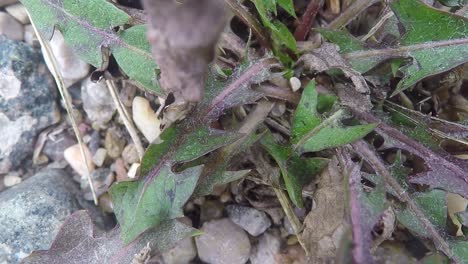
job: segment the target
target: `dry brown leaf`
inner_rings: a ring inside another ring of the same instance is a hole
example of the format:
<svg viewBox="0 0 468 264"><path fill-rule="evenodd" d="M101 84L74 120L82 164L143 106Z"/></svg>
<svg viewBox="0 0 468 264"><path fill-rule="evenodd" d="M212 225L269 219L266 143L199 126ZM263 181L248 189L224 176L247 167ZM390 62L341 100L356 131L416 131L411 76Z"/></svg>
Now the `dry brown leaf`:
<svg viewBox="0 0 468 264"><path fill-rule="evenodd" d="M215 0L185 0L181 1L169 0L145 0L144 4L149 20L148 38L152 46L152 51L156 61L160 67L161 73L160 84L165 93L174 93L175 103L196 103L201 101L208 65L214 58L216 44L224 27L226 9L223 1Z"/></svg>

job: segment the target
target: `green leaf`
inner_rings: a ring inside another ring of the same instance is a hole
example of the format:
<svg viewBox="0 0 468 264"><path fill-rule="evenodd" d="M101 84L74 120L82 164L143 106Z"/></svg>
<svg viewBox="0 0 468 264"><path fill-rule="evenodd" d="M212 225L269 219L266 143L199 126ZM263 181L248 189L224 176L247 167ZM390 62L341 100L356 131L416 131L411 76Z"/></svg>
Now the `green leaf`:
<svg viewBox="0 0 468 264"><path fill-rule="evenodd" d="M450 245L452 248L453 254L458 257L458 258L461 262L462 263L468 263L468 241L454 241L450 243Z"/></svg>
<svg viewBox="0 0 468 264"><path fill-rule="evenodd" d="M170 166L163 164L161 168L155 168L159 170L154 180L120 182L113 184L109 192L113 202L115 214L121 226L121 236L124 242L128 244L145 231L155 226L158 226L165 221L183 216L182 208L185 203L190 197L195 187L202 170L201 166L187 169L179 174L173 173Z"/></svg>
<svg viewBox="0 0 468 264"><path fill-rule="evenodd" d="M372 131L376 126L375 124L367 124L363 125L359 125L350 127L325 127L321 129L315 135L308 139L300 149L300 153L311 152L315 152L329 148L332 148L344 145L349 144L357 140L362 138Z"/></svg>
<svg viewBox="0 0 468 264"><path fill-rule="evenodd" d="M250 89L251 84L262 82L270 76L270 68L274 66L277 61L269 59L264 59L259 61L250 62L246 65L242 65L231 77L227 82L218 80L212 74L207 81L206 96L185 119L165 129L160 138L162 143L150 145L142 160L141 171L141 176L138 181L117 183L111 186L110 192L116 216L122 230L122 236L126 243L130 242L147 229L159 226L163 221L182 216L181 208L186 201L193 193L202 171L206 171L201 166L188 168L179 173L175 173L172 168L181 163L194 160L239 139L240 135L236 133L211 129L210 125L227 109L242 104L254 102L263 95ZM224 173L226 166L220 166L217 172Z"/></svg>
<svg viewBox="0 0 468 264"><path fill-rule="evenodd" d="M293 0L276 0L278 1L278 5L280 6L287 12L292 16L296 18L297 17L295 13L294 4Z"/></svg>
<svg viewBox="0 0 468 264"><path fill-rule="evenodd" d="M281 22L279 21L273 21L273 22L270 26L271 31L272 35L273 41L277 43L281 46L283 45L294 52L298 53L296 41L294 37L287 27Z"/></svg>
<svg viewBox="0 0 468 264"><path fill-rule="evenodd" d="M447 210L446 199L446 193L441 190L431 190L433 191L422 193L417 193L412 196L414 200L419 206L423 212L433 225L441 229L445 229L446 225ZM397 210L397 218L400 223L416 234L423 237L430 237L430 235L417 217L412 211L407 208L401 210Z"/></svg>
<svg viewBox="0 0 468 264"><path fill-rule="evenodd" d="M151 54L149 45L146 39L146 26L135 26L125 30L115 31L115 28L129 24L131 17L108 1L102 0L77 1L73 0L22 0L21 2L26 7L39 31L49 40L52 36L54 28L58 29L71 49L84 60L97 68L101 68L102 60L102 49L107 48L111 51L122 70L132 79L139 83L144 87L153 91L158 94L162 94L157 81L156 74L157 67Z"/></svg>
<svg viewBox="0 0 468 264"><path fill-rule="evenodd" d="M312 177L319 173L327 164L328 160L320 158L302 158L295 152L291 150L290 146L282 146L276 142L271 133L267 133L262 139L261 144L274 159L280 168L285 184L287 190L290 198L295 205L302 208L303 207L302 194L302 187L311 181Z"/></svg>
<svg viewBox="0 0 468 264"><path fill-rule="evenodd" d="M353 68L363 73L380 63L391 58L406 57L412 58L412 62L399 69L404 75L393 94L394 95L412 86L424 78L436 74L447 71L468 61L468 19L430 7L418 0L396 0L391 3L391 8L406 31L401 39L399 47L372 49L367 49L347 33L332 31L321 29L321 33L331 41L339 45L345 58L349 61Z"/></svg>
<svg viewBox="0 0 468 264"><path fill-rule="evenodd" d="M317 126L321 123L321 119L317 113L318 97L315 85L315 80L311 80L304 90L299 103L294 114L293 119L292 126L291 141L293 144L297 144L299 140L311 130Z"/></svg>

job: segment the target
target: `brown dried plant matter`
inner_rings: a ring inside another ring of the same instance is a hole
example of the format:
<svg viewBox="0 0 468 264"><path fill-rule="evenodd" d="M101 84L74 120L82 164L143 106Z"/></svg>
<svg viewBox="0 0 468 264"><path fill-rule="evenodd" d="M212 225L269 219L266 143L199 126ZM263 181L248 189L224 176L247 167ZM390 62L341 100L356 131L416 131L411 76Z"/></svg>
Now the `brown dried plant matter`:
<svg viewBox="0 0 468 264"><path fill-rule="evenodd" d="M175 103L196 103L201 101L208 65L214 58L216 44L225 25L226 17L226 8L223 1L217 0L145 0L144 4L148 17L149 25L148 38L152 46L152 51L161 71L160 85L167 94L174 93Z"/></svg>

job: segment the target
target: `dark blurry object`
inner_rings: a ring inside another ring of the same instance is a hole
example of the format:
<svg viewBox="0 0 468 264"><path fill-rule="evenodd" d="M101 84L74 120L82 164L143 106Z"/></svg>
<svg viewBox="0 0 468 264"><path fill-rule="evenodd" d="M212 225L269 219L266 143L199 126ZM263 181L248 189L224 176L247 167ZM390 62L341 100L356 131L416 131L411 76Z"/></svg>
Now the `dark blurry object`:
<svg viewBox="0 0 468 264"><path fill-rule="evenodd" d="M160 66L161 74L160 83L162 88L167 94L173 93L176 104L196 103L201 101L208 65L215 58L215 48L219 37L225 25L226 15L226 9L223 1L217 0L144 0L144 6L148 16L149 23L148 36L156 62Z"/></svg>

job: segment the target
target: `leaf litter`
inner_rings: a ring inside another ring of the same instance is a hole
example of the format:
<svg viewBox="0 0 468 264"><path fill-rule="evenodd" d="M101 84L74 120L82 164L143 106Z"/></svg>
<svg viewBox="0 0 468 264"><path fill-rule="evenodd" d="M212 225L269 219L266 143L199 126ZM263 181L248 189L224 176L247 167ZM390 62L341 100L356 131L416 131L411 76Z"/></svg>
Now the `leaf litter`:
<svg viewBox="0 0 468 264"><path fill-rule="evenodd" d="M48 37L56 26L75 52L97 68L103 65L101 50L108 48L127 77L167 99L162 114L166 121L158 142L150 142L142 161L140 175L136 180L116 183L109 189L119 227L103 236L94 236L90 218L83 212L77 212L66 221L49 250L33 253L24 263L72 263L77 256L88 258L90 263L108 262L112 259L128 263L143 251L143 259L160 253L182 238L197 234L196 230L181 223L176 219L184 215L184 205L195 198L212 194L220 186L240 186L260 182L273 189L282 205L293 202L283 208L298 217L297 210L305 210L296 238L309 254L309 261L326 261L352 258L355 263L371 263L393 258L462 263L468 259L466 239L467 222L464 210L452 214L460 223L458 233L450 227L448 193L456 193L468 199L467 159L457 158L466 155L466 121L461 120L463 108L446 108L453 113L438 116L439 93L428 89L428 77L459 70L462 76L449 91L451 97L465 97L466 67L458 67L468 60L466 18L453 14L461 3L454 1L440 1L443 5L454 6L452 10L431 7L418 0L395 0L386 5L361 5L361 9L341 12L333 17L328 14L329 3L316 5L320 12L312 16L296 2L284 0L251 1L250 9L235 0L226 0L226 6L213 0L180 4L169 1L145 2L150 17L149 42L145 40L146 25L132 26L132 17L109 2L96 0L84 4L69 0L37 2L22 0L33 19ZM235 28L234 32L245 38L245 51L254 48L263 58L252 60L250 56L236 57L229 53L217 54L215 48L224 24L221 14L229 6L250 31L244 27ZM294 76L302 82L300 102L290 100L281 116L275 116L270 112L281 97L278 92L278 82L271 79L279 75L286 80ZM309 42L319 33L326 38L323 43L308 43L316 48L303 53L293 36L295 24L289 22L302 15L316 21ZM394 17L386 19L362 41L355 37L368 33L351 24L373 23L366 20L371 8L393 13ZM344 19L351 11L361 18L338 31L325 28L331 18ZM272 159L247 165L239 153L269 153ZM407 241L417 241L423 246L397 253L389 248L405 248ZM319 111L318 102L331 95L338 99L329 101L326 111ZM272 177L252 180L258 171L264 178L268 173L259 165L268 163ZM67 241L80 236L85 243L78 245ZM196 22L201 31L192 35L194 29L186 26ZM87 4L95 6L90 13L82 13ZM113 16L96 18L104 10ZM96 259L90 253L95 247L99 250ZM262 203L245 198L254 207ZM257 89L259 85L269 85L270 89ZM423 112L423 106L430 107L430 112ZM153 48L154 61L150 52L151 43ZM178 16L187 13L184 21ZM288 195L280 196L283 189Z"/></svg>

